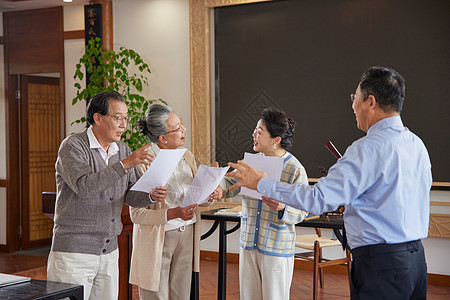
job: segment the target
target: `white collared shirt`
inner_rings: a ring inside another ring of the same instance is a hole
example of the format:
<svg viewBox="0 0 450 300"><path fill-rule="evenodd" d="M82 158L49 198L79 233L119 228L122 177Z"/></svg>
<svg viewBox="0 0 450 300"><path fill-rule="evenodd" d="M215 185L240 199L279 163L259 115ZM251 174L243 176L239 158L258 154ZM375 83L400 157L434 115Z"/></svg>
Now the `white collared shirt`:
<svg viewBox="0 0 450 300"><path fill-rule="evenodd" d="M169 179L166 185L168 188L168 195L166 196L165 203L167 208L174 208L178 207L181 203L183 199L193 180L192 172L190 168L183 157L178 164L172 175ZM171 220L167 220L167 210L166 212L166 220L165 231L168 231L192 224L196 222L196 218L195 213L193 219L185 221L180 218L173 219ZM149 149L156 157L160 150L159 146L155 142Z"/></svg>
<svg viewBox="0 0 450 300"><path fill-rule="evenodd" d="M93 149L98 149L99 152L107 165L108 165L109 159L118 152L119 149L117 144L115 142L110 145L107 153L106 151L105 151L98 141L93 132L92 127L91 125L87 130L87 135L89 140L90 148Z"/></svg>

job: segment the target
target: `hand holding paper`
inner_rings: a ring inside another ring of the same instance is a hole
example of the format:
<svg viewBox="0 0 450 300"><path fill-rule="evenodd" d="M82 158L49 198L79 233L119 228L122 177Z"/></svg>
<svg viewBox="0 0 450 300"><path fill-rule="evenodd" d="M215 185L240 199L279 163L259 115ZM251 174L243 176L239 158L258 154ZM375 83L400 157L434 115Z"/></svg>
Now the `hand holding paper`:
<svg viewBox="0 0 450 300"><path fill-rule="evenodd" d="M128 157L121 161L123 166L125 170L127 170L137 165L138 164L145 164L147 167L154 159L154 155L150 152L146 150L154 143L150 143L143 146L136 150L130 155Z"/></svg>
<svg viewBox="0 0 450 300"><path fill-rule="evenodd" d="M209 198L208 202L213 202L211 201L217 200L221 198L222 198L223 192L221 187L219 186L217 186L217 187L212 193ZM217 161L210 165L212 167L217 167L218 169L219 165Z"/></svg>
<svg viewBox="0 0 450 300"><path fill-rule="evenodd" d="M272 210L277 211L282 210L287 206L283 203L279 202L278 201L268 197L264 196L262 196L262 201L268 205Z"/></svg>
<svg viewBox="0 0 450 300"><path fill-rule="evenodd" d="M191 185L188 190L180 206L185 207L195 203L201 204L207 201L209 197L217 187L225 175L229 168L229 167L220 168L201 165L198 170Z"/></svg>
<svg viewBox="0 0 450 300"><path fill-rule="evenodd" d="M153 201L164 202L166 197L168 193L168 189L167 186L160 186L162 187L157 187L150 191L150 196Z"/></svg>
<svg viewBox="0 0 450 300"><path fill-rule="evenodd" d="M179 218L185 221L191 220L194 216L195 210L198 205L199 204L194 204L189 206L183 207L178 206L178 207L170 209L168 209L167 214L167 219L170 220L174 219Z"/></svg>
<svg viewBox="0 0 450 300"><path fill-rule="evenodd" d="M141 191L149 193L151 191L155 188L163 186L167 184L167 182L181 159L186 150L187 149L161 149L160 151L151 165L138 181L134 184L131 190Z"/></svg>
<svg viewBox="0 0 450 300"><path fill-rule="evenodd" d="M255 169L263 172L267 174L267 177L279 181L280 181L284 158L282 157L265 156L261 155L248 153L246 152L244 155L244 163ZM241 189L241 194L244 195L255 198L260 199L262 195L254 189L250 189L244 186Z"/></svg>
<svg viewBox="0 0 450 300"><path fill-rule="evenodd" d="M219 185L213 192L210 196L208 201L210 202L214 200L218 200L218 199L222 198L223 192L221 187Z"/></svg>

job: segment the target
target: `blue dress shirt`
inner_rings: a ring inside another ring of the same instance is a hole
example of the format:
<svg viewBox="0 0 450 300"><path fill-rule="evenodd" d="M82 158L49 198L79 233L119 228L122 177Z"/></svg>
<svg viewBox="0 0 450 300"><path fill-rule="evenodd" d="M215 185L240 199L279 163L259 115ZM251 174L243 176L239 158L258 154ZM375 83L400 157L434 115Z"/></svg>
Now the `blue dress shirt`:
<svg viewBox="0 0 450 300"><path fill-rule="evenodd" d="M330 168L327 176L320 179L314 186L302 185L291 185L266 178L261 179L258 184L258 191L267 196L294 207L317 214L337 209L341 205L345 205L344 219L348 243L351 249L361 246L386 243L390 244L406 242L427 237L429 220L429 194L432 182L431 165L428 153L421 139L404 127L400 116L381 119L369 129L366 136L354 142L346 151L344 155L335 165Z"/></svg>

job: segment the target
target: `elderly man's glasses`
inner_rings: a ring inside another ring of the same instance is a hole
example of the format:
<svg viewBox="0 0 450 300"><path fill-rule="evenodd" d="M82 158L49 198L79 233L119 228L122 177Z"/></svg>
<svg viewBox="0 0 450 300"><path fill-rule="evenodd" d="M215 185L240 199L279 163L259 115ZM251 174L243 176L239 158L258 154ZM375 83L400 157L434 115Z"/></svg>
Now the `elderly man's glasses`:
<svg viewBox="0 0 450 300"><path fill-rule="evenodd" d="M108 114L107 116L113 117L115 120L117 124L126 123L130 121L130 117L128 115L124 116L118 115L110 115Z"/></svg>
<svg viewBox="0 0 450 300"><path fill-rule="evenodd" d="M179 127L173 130L167 132L167 134L170 133L177 132L181 132L183 128L183 121L180 117Z"/></svg>

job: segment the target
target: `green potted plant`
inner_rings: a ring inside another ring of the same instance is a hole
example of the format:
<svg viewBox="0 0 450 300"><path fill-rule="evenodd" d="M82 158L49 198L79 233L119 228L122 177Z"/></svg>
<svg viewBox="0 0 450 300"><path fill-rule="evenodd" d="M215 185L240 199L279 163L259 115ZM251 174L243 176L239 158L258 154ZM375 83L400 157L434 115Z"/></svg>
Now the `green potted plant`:
<svg viewBox="0 0 450 300"><path fill-rule="evenodd" d="M77 82L73 85L77 88L77 96L72 100L72 106L81 101L86 101L99 92L107 90L114 90L120 92L124 98L128 107L128 113L131 118L126 130L123 135L122 140L128 144L132 151L148 143L147 137L141 135L137 126L137 122L139 118L144 116L145 112L149 106L157 100L165 104L167 103L161 99L155 100L147 100L138 93L142 92L144 86L148 86L148 76L151 72L148 64L143 61L141 57L136 51L122 47L117 51L104 49L99 38L95 38L90 40L85 48L85 52L76 66L74 78ZM80 83L85 77L85 72L89 79L85 88L82 88ZM85 117L82 117L72 123L86 123ZM129 72L129 67L133 66L140 72Z"/></svg>

